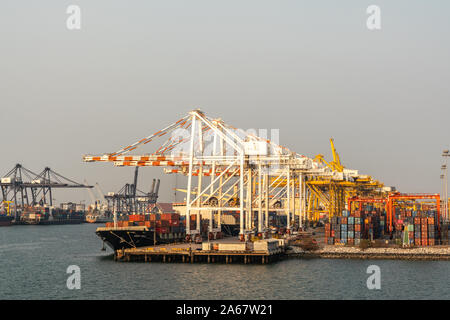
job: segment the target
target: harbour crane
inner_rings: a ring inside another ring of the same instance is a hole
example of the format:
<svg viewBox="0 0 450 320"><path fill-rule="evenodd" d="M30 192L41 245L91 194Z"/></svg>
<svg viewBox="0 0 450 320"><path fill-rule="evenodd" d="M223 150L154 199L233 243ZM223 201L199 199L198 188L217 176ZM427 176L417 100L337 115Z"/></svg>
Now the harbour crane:
<svg viewBox="0 0 450 320"><path fill-rule="evenodd" d="M14 210L14 214L16 219L25 206L44 206L46 205L53 206L53 201L52 190L56 188L93 188L93 186L78 183L57 173L47 166L41 173L37 174L17 163L15 167L5 174L0 181L0 186L2 193L2 201L12 201Z"/></svg>

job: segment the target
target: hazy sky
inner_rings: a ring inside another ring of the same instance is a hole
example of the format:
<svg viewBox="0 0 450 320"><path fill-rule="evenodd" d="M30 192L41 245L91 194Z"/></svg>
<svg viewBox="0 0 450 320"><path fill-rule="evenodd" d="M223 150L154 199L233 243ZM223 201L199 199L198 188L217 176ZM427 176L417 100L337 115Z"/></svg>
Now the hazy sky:
<svg viewBox="0 0 450 320"><path fill-rule="evenodd" d="M114 168L111 164L82 163L82 155L115 151L174 122L194 108L200 108L212 117L219 117L238 128L280 129L280 142L295 151L312 157L320 152L330 159L329 137L334 137L337 149L345 166L370 175L405 192L440 192L441 151L450 145L450 42L450 3L446 1L346 1L180 0L140 1L94 0L49 1L1 0L0 7L0 118L1 141L0 174L6 174L17 162L38 173L46 166L78 181L99 182L104 191L117 191L125 182L131 182L133 168ZM162 201L173 201L174 176L165 176L160 168L143 168L139 189L148 190L152 176L162 176ZM66 27L66 8L73 3L81 7L81 30L69 31ZM371 31L366 28L367 8L371 3L381 7L381 31ZM59 201L88 199L87 191L56 192Z"/></svg>

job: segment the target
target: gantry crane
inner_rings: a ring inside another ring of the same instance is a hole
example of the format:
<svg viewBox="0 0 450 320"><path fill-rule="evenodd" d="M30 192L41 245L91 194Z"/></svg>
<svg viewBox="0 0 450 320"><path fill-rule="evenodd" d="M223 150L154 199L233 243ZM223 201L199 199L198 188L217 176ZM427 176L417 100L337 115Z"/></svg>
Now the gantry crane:
<svg viewBox="0 0 450 320"><path fill-rule="evenodd" d="M108 211L123 214L127 214L144 213L147 209L149 205L157 202L160 180L153 179L152 187L149 193L145 193L137 188L138 178L138 166L136 166L134 172L134 178L133 183L129 184L130 183L125 184L117 193L111 192L104 196L107 202ZM156 184L156 190L155 187L155 182Z"/></svg>
<svg viewBox="0 0 450 320"><path fill-rule="evenodd" d="M30 170L25 168L20 164L16 164L16 166L1 178L0 185L2 193L3 201L9 201L13 204L14 214L16 219L25 206L34 206L38 205L43 206L48 205L53 207L53 202L52 189L57 188L92 188L93 186L86 185L78 183L57 173L47 166L41 173L37 174Z"/></svg>
<svg viewBox="0 0 450 320"><path fill-rule="evenodd" d="M283 205L275 210L287 215L290 222L291 213L301 208L293 208L291 204L294 196L294 180L303 179L309 171L317 168L311 159L296 153L267 139L251 134L227 124L220 119L211 119L199 110L193 110L186 116L171 125L116 152L99 156L83 156L85 162L112 162L117 166L163 166L165 173L186 175L188 179L186 191L186 207L187 215L186 229L188 234L197 234L201 230L198 223L191 228L190 216L195 216L199 222L201 213L210 217L210 232L217 232L213 227L211 210L217 211L220 215L225 210L238 210L240 214L240 235L256 230L260 233L268 229L269 199L279 197L290 200L282 201ZM129 155L130 152L162 137L163 135L169 138L152 152L141 155ZM286 183L280 185L279 180L285 179ZM236 201L227 201L232 198Z"/></svg>
<svg viewBox="0 0 450 320"><path fill-rule="evenodd" d="M341 162L340 157L335 147L333 137L330 142L333 160L328 163L321 154L317 155L313 160L324 165L330 170L330 174L326 175L310 176L306 184L308 188L308 217L310 220L317 221L321 214L327 214L331 217L336 215L340 215L345 208L346 202L350 197L359 196L378 196L380 195L383 184L366 175L361 175L355 170L347 170Z"/></svg>
<svg viewBox="0 0 450 320"><path fill-rule="evenodd" d="M306 217L306 212L314 206L307 201L307 194L312 195L321 200L319 206L335 207L344 201L344 196L337 193L346 189L341 186L344 182L354 189L359 184L352 184L349 177L361 177L353 170L344 169L331 139L333 161L327 164L322 161L317 161L295 152L268 139L234 127L219 119L208 118L201 110L194 110L176 122L161 130L115 152L101 155L84 155L83 162L111 162L116 166L140 166L162 167L166 174L182 174L187 176L186 199L186 233L193 235L200 233L199 221L202 215L209 218L209 230L212 234L221 230L214 229L211 211L218 212L219 221L223 211L239 211L240 236L253 232L263 233L268 230L269 210L287 217L287 230L291 229L293 221L298 218L300 226ZM146 147L150 148L153 144L153 150L144 152L140 155L129 155L132 151ZM336 177L331 181L337 180L338 191L331 191L329 179ZM324 190L320 183L326 183L328 190Z"/></svg>

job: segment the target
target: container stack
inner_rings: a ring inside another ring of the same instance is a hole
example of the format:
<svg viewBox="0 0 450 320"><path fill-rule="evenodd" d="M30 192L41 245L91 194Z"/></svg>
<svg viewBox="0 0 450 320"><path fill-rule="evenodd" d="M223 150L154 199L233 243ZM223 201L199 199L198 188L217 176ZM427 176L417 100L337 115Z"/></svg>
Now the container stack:
<svg viewBox="0 0 450 320"><path fill-rule="evenodd" d="M414 232L414 244L418 246L432 246L436 244L437 226L433 217L426 218L426 217L421 218L417 216L414 220L414 226L413 224Z"/></svg>
<svg viewBox="0 0 450 320"><path fill-rule="evenodd" d="M184 221L180 220L180 215L176 213L169 213L163 214L155 213L157 214L134 215L130 215L122 217L117 223L117 227L145 226L150 228L154 228L156 232L161 234L176 233L181 233L185 232L185 228ZM105 225L108 227L113 227L115 223L109 222Z"/></svg>
<svg viewBox="0 0 450 320"><path fill-rule="evenodd" d="M347 244L352 245L359 245L362 239L375 239L381 237L384 231L384 223L385 219L380 217L380 212L375 210L370 211L366 210L363 211L357 210L351 213L347 210L344 210L341 217L332 217L330 223L325 224L325 242L328 244L343 245Z"/></svg>
<svg viewBox="0 0 450 320"><path fill-rule="evenodd" d="M381 239L386 233L387 224L385 212L371 206L367 206L362 210L357 210L351 212L344 210L341 217L333 217L329 223L325 224L325 242L328 244L343 245L347 244L352 245L359 245L362 239ZM394 238L404 241L406 231L408 234L409 244L413 244L417 246L432 246L438 243L438 228L437 219L435 219L436 212L431 210L423 211L408 210L397 208L395 217L394 230Z"/></svg>
<svg viewBox="0 0 450 320"><path fill-rule="evenodd" d="M438 222L436 218L436 210L409 210L396 208L395 212L396 216L395 229L398 237L404 232L408 232L410 243L419 246L432 246L437 244L438 234Z"/></svg>

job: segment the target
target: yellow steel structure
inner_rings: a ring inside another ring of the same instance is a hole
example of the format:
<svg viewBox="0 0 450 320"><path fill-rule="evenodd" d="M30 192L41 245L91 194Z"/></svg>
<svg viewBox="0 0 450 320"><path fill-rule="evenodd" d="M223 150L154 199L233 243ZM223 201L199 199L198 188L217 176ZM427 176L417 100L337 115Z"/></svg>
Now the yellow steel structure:
<svg viewBox="0 0 450 320"><path fill-rule="evenodd" d="M329 177L323 176L312 176L305 182L308 189L307 212L307 216L310 221L318 221L321 214L327 213L330 217L335 216L339 216L345 208L348 198L355 196L376 196L380 194L383 184L374 180L369 176L357 176L351 181L344 179L344 174L345 168L342 164L339 156L334 145L334 141L331 137L330 143L333 159L333 161L327 162L321 154L317 155L314 160L325 165L333 172Z"/></svg>
<svg viewBox="0 0 450 320"><path fill-rule="evenodd" d="M6 212L8 216L10 215L11 207L11 203L13 203L13 201L3 201Z"/></svg>

